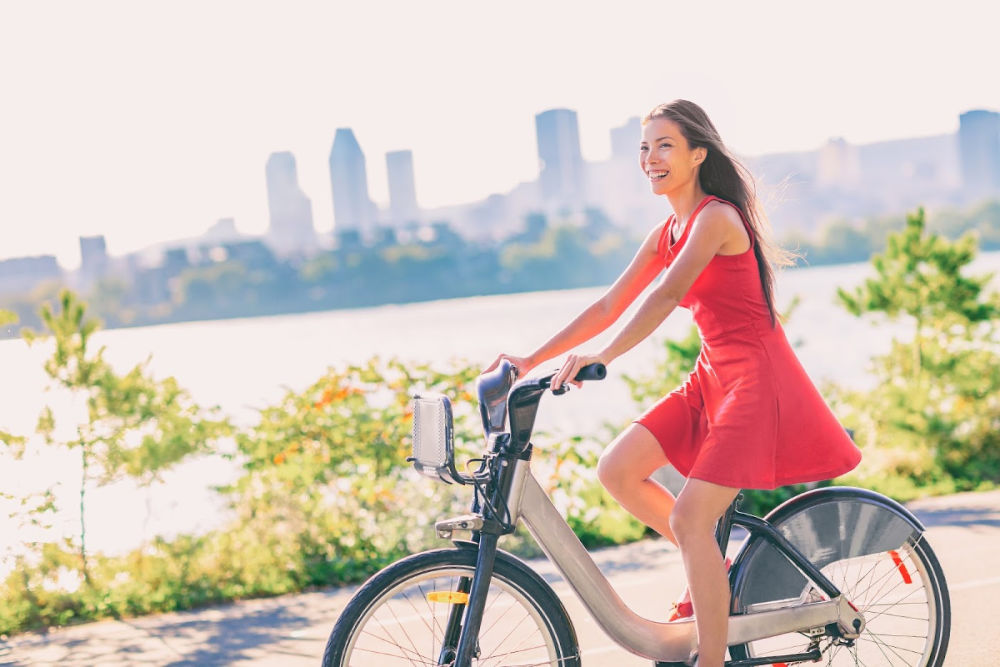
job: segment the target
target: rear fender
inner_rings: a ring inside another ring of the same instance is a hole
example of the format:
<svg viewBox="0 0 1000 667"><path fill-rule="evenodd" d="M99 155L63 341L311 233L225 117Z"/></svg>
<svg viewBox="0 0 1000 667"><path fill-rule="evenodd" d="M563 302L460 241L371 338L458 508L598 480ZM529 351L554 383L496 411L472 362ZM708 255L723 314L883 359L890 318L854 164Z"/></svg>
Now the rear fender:
<svg viewBox="0 0 1000 667"><path fill-rule="evenodd" d="M850 487L826 487L801 494L787 501L768 514L764 519L769 523L819 569L835 561L898 549L909 540L917 538L925 529L921 522L906 508L889 498L869 490ZM752 534L744 543L730 570L730 581L733 593L733 612L740 612L753 605L782 605L797 602L809 587L809 580L766 539Z"/></svg>

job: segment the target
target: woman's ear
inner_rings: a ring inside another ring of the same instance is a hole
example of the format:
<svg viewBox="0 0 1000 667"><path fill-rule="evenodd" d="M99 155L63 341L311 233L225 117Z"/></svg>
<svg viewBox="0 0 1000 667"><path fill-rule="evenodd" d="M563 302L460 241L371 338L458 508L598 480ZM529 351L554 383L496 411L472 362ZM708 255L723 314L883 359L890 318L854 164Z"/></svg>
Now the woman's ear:
<svg viewBox="0 0 1000 667"><path fill-rule="evenodd" d="M694 152L695 164L701 164L707 157L707 147L697 147Z"/></svg>

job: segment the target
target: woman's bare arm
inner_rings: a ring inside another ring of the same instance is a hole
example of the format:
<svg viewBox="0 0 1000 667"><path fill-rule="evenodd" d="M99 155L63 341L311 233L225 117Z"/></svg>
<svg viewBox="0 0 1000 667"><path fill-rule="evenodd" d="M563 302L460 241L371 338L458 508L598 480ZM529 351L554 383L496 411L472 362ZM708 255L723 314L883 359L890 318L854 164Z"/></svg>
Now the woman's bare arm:
<svg viewBox="0 0 1000 667"><path fill-rule="evenodd" d="M657 253L657 245L664 225L657 225L648 235L628 266L603 296L592 304L566 326L550 338L527 357L516 357L502 353L484 372L492 371L504 358L511 360L523 374L532 368L585 342L607 329L625 310L662 270L662 259Z"/></svg>
<svg viewBox="0 0 1000 667"><path fill-rule="evenodd" d="M595 355L570 355L552 381L552 387L556 390L564 381L570 381L582 367L591 363L609 363L650 335L677 306L705 267L733 235L737 233L732 215L726 210L731 207L710 207L703 211L695 221L684 246L659 283L644 300L638 310L608 345ZM742 231L742 224L737 217L735 221Z"/></svg>

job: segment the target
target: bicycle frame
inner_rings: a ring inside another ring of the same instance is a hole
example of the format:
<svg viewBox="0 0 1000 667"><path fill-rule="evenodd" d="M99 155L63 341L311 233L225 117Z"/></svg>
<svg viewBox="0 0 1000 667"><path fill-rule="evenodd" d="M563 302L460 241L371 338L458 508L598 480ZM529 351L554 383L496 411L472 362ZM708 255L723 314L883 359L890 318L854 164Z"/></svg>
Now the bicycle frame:
<svg viewBox="0 0 1000 667"><path fill-rule="evenodd" d="M681 662L689 659L697 644L693 619L662 623L649 620L638 615L622 600L530 472L530 461L517 460L508 501L513 523L521 519L543 551L553 563L599 625L614 641L630 652L656 661ZM755 517L736 512L732 516L732 524L744 526L752 532L763 533L828 596L831 600L729 617L728 644L733 645L786 633L806 630L834 623L853 636L863 629L864 620L840 594L836 587L814 568L808 560L765 522Z"/></svg>

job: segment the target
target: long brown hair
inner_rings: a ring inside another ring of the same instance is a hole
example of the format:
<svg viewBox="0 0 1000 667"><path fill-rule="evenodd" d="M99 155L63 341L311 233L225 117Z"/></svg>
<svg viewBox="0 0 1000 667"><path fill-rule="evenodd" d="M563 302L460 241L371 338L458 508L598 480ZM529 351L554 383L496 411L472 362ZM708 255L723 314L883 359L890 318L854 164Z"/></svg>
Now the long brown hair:
<svg viewBox="0 0 1000 667"><path fill-rule="evenodd" d="M703 109L693 102L679 99L658 106L648 113L642 121L643 125L656 118L665 118L677 124L691 149L704 147L708 153L699 168L699 184L706 194L713 195L732 203L739 209L753 230L754 238L752 243L765 299L771 314L772 325L778 320L774 302L774 276L773 265L783 266L792 265L794 255L774 244L770 238L770 227L758 201L754 179L748 170L728 151L715 127Z"/></svg>

